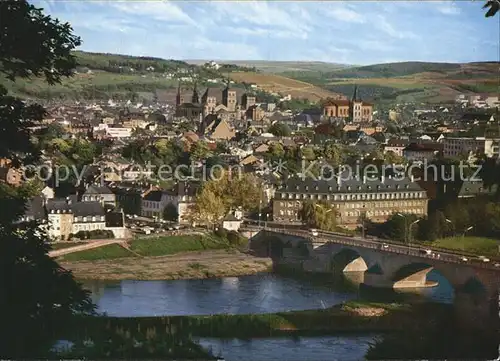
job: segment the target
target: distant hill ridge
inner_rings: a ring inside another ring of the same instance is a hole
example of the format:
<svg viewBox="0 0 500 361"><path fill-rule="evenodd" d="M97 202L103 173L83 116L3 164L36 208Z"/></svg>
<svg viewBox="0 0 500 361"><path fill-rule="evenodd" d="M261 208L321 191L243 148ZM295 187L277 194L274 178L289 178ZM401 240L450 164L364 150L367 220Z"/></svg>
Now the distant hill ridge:
<svg viewBox="0 0 500 361"><path fill-rule="evenodd" d="M500 62L443 63L433 62L403 62L358 66L315 61L281 61L249 60L245 61L223 60L214 60L220 64L232 64L236 66L223 69L223 73L230 72L232 79L238 82L252 83L265 90L282 94L290 94L296 98L307 98L313 101L340 93L351 96L354 84L358 84L364 97L371 100L396 102L407 101L449 101L459 93L488 93L500 91L499 72ZM220 77L222 72L198 66L211 60L179 60L145 56L137 56L74 51L78 65L78 72L74 77L64 80L62 84L49 87L42 79L20 79L14 83L0 77L0 84L4 84L12 93L23 97L41 99L104 99L114 96L125 98L152 98L156 91L162 90L172 93L177 86L178 80L166 77L166 73L190 73L195 70L206 78ZM257 72L245 71L245 68L255 68Z"/></svg>

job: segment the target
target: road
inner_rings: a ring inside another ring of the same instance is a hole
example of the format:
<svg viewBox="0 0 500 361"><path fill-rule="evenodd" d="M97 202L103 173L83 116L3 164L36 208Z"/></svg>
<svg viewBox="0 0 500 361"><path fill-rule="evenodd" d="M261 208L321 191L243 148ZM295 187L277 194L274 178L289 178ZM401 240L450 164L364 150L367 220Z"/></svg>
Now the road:
<svg viewBox="0 0 500 361"><path fill-rule="evenodd" d="M126 239L108 239L104 240L99 240L89 241L88 243L81 245L50 251L49 254L50 257L57 257L72 253L100 247L111 244L119 243L123 243L127 241Z"/></svg>
<svg viewBox="0 0 500 361"><path fill-rule="evenodd" d="M425 253L428 248L418 246L414 246L397 244L375 239L374 240L366 239L359 237L352 237L333 232L319 231L317 236L313 236L310 231L306 230L267 227L266 230L273 232L301 237L308 239L315 245L321 245L329 242L379 250L380 251L408 255L438 261L462 264L475 267L493 269L500 272L500 264L493 262L485 262L467 257L467 261L464 261L462 254L444 250L431 250L430 254ZM245 226L246 229L256 231L259 227Z"/></svg>
<svg viewBox="0 0 500 361"><path fill-rule="evenodd" d="M49 252L49 256L53 257L57 257L72 253L96 248L115 243L120 244L126 244L127 241L132 241L133 239L108 239L104 240L90 240L86 244L55 250ZM158 233L152 233L148 235L143 234L139 235L136 234L134 239L150 239L148 238L165 237L179 235L187 235L196 234L201 235L206 234L206 230L200 229L183 229L181 230L166 231Z"/></svg>

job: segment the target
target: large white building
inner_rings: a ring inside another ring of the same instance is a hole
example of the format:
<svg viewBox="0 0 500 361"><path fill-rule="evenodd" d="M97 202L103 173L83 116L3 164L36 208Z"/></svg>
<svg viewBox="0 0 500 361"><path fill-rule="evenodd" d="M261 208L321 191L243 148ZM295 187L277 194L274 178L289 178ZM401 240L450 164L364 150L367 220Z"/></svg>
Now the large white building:
<svg viewBox="0 0 500 361"><path fill-rule="evenodd" d="M198 185L194 183L186 182L179 182L170 190L151 190L144 195L141 204L141 215L147 217L155 218L159 220L163 218L163 211L168 204L172 204L176 208L178 216L178 220L181 224L186 223L185 215L187 214L189 208L194 202Z"/></svg>
<svg viewBox="0 0 500 361"><path fill-rule="evenodd" d="M476 153L484 154L489 157L498 156L499 152L500 138L492 138L478 137L474 138L452 137L447 137L443 139L443 153L445 157L454 157L462 155L469 155L471 152Z"/></svg>
<svg viewBox="0 0 500 361"><path fill-rule="evenodd" d="M92 129L94 133L99 132L103 132L107 137L114 138L126 138L131 137L133 129L130 127L126 127L102 123Z"/></svg>

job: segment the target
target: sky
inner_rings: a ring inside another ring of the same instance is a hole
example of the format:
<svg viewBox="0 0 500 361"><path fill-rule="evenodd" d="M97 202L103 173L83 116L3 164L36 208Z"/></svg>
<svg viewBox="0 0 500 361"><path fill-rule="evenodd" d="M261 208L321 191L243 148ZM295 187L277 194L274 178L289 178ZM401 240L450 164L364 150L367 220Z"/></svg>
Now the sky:
<svg viewBox="0 0 500 361"><path fill-rule="evenodd" d="M83 38L80 50L157 57L169 59L313 61L361 65L405 61L467 62L500 60L500 15L485 19L482 0L436 1L426 0L408 1L263 1L185 1L167 1L155 0L145 1L33 0L33 4L44 9L46 13L72 25L75 34Z"/></svg>

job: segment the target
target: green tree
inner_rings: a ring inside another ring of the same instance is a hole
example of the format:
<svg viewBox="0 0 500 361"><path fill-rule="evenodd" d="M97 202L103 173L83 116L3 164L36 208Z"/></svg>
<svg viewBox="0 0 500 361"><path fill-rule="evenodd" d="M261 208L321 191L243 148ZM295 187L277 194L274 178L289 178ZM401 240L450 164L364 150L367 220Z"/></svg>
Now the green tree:
<svg viewBox="0 0 500 361"><path fill-rule="evenodd" d="M163 211L162 217L164 221L165 220L175 222L179 221L178 220L179 215L176 207L172 203L168 203L165 207Z"/></svg>
<svg viewBox="0 0 500 361"><path fill-rule="evenodd" d="M291 130L289 126L285 124L276 122L277 123L272 124L268 130L268 132L278 137L287 137L291 135Z"/></svg>
<svg viewBox="0 0 500 361"><path fill-rule="evenodd" d="M314 160L316 157L314 150L314 148L309 146L305 146L300 149L300 158L302 158L308 160Z"/></svg>
<svg viewBox="0 0 500 361"><path fill-rule="evenodd" d="M205 224L214 227L219 223L226 214L226 209L223 198L218 195L211 189L205 186L197 196L195 202L190 208L187 215L187 219L193 224Z"/></svg>
<svg viewBox="0 0 500 361"><path fill-rule="evenodd" d="M416 227L412 227L412 223L416 221L417 217L412 214L402 214L396 213L391 215L387 221L382 225L382 233L384 237L394 240L402 242L407 242L414 239L417 231Z"/></svg>
<svg viewBox="0 0 500 361"><path fill-rule="evenodd" d="M498 236L500 233L500 204L491 202L488 202L485 208L486 219L488 220L487 227L488 232L489 230L491 235Z"/></svg>
<svg viewBox="0 0 500 361"><path fill-rule="evenodd" d="M417 238L426 241L434 241L438 239L443 237L446 233L447 229L449 228L446 221L446 216L441 211L437 210L429 214L428 218L422 220L419 224L418 229L418 233Z"/></svg>
<svg viewBox="0 0 500 361"><path fill-rule="evenodd" d="M25 1L0 2L0 22L2 26L2 31L0 37L0 72L12 81L18 78L28 78L32 76L44 76L50 85L59 82L61 77L71 75L76 63L75 58L71 54L71 50L80 44L80 39L71 33L72 29L67 23L61 23L43 14L42 10L37 8ZM0 134L0 157L9 157L15 160L37 156L39 152L30 141L29 135L29 128L35 120L42 120L45 110L40 105L34 104L29 105L18 99L8 95L5 87L0 85L0 123L2 127Z"/></svg>
<svg viewBox="0 0 500 361"><path fill-rule="evenodd" d="M92 313L94 308L87 291L83 290L69 271L63 269L48 254L49 248L47 235L36 223L22 224L16 223L24 211L25 200L30 194L1 185L0 193L0 289L0 356L7 358L31 358L43 356L51 345L70 324L75 313ZM2 27L0 38L0 72L12 80L34 76L44 76L49 84L58 83L62 77L71 75L76 63L71 51L80 44L80 39L73 35L70 25L53 19L26 1L0 2L0 23ZM18 99L8 95L4 87L0 85L0 156L26 162L38 154L29 137L29 128L33 121L40 121L46 111L39 105L29 105Z"/></svg>
<svg viewBox="0 0 500 361"><path fill-rule="evenodd" d="M484 6L483 5L483 9L488 9L485 15L485 17L492 17L497 14L500 9L500 3L496 0L488 0Z"/></svg>
<svg viewBox="0 0 500 361"><path fill-rule="evenodd" d="M308 200L304 201L301 209L299 215L301 219L308 227L322 229L322 230L333 231L335 230L337 225L336 220L337 213L333 207L329 204L325 202L320 202L316 203L312 201Z"/></svg>
<svg viewBox="0 0 500 361"><path fill-rule="evenodd" d="M200 161L209 157L210 153L210 150L207 143L203 141L199 141L193 144L192 144L189 153L190 151L190 157L191 161Z"/></svg>
<svg viewBox="0 0 500 361"><path fill-rule="evenodd" d="M277 142L273 142L269 147L269 149L268 153L269 153L271 157L276 158L276 159L283 158L285 154L285 151L282 144Z"/></svg>
<svg viewBox="0 0 500 361"><path fill-rule="evenodd" d="M206 223L214 225L232 210L241 209L246 212L252 211L258 208L260 200L263 199L263 190L262 185L258 178L251 174L231 174L224 170L222 174L217 174L214 179L204 183L201 192L196 196L195 205L191 210L191 218L197 223Z"/></svg>
<svg viewBox="0 0 500 361"><path fill-rule="evenodd" d="M342 161L342 153L341 148L337 145L333 143L327 143L324 147L323 152L324 158L331 164L335 166L341 165Z"/></svg>
<svg viewBox="0 0 500 361"><path fill-rule="evenodd" d="M390 164L401 165L406 163L406 161L404 157L398 155L392 151L389 151L385 152L383 157L385 165L386 164Z"/></svg>

